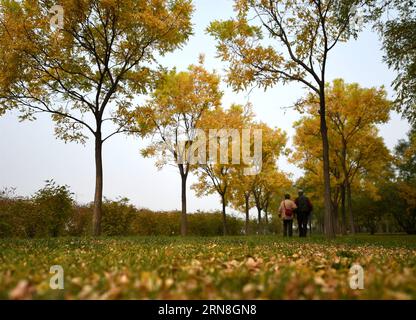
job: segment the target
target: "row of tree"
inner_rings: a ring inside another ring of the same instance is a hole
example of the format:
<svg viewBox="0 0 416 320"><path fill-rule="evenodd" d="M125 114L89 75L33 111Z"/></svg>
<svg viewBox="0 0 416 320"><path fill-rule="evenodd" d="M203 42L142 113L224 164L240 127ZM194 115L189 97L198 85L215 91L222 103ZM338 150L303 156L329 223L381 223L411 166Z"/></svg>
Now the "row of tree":
<svg viewBox="0 0 416 320"><path fill-rule="evenodd" d="M191 66L188 72L167 71L159 66L157 58L180 48L192 34L191 17L194 9L191 0L63 0L59 3L65 8L64 26L51 32L48 13L51 2L46 0L2 0L0 8L0 113L12 109L20 109L22 119L34 119L38 112L50 113L56 124L55 134L66 141L85 142L88 133L95 141L96 182L95 186L93 234L101 234L103 186L102 146L105 141L119 133L158 136L157 141L145 151L144 155L153 155L157 149L164 157L169 153L176 161L185 155L178 154L179 136L187 137L186 141L194 141L195 128L262 128L266 142L262 148L263 160L261 174L253 177L241 176L241 166L214 163L198 166L197 173L201 183L194 186L199 194L217 192L222 200L224 233L226 233L225 207L234 201L236 207L244 206L247 215L251 194L260 216L262 210L268 211L275 191L288 183L287 177L278 171L275 164L283 149L284 134L252 120L244 107L235 106L225 109L221 108L218 76L208 72L201 66ZM269 0L235 0L235 19L212 22L206 31L217 40L218 56L228 64L227 82L237 92L255 85L268 89L278 83L299 82L312 93L297 106L308 110L310 117L298 124L300 129L319 122L319 140L297 134L297 140L313 141L312 150L299 149L295 158L304 167L316 169L317 183L322 184L325 234L332 239L337 231L336 208L340 196L344 233L346 229L346 209L349 213L350 226L353 231L351 186L362 181L366 170L376 164L355 163L351 159L352 145L360 140L366 145L366 137L376 137L375 124L386 121L386 115L356 116L349 125L349 114L340 116L338 108L331 100L337 98L337 90L354 91L339 82L333 84L333 93L329 93L326 78L328 59L337 44L357 36L367 22L377 26L382 36L387 55L386 62L400 72L394 86L399 94L395 106L414 120L415 90L414 7L412 1L383 0L381 4L374 0ZM186 234L186 181L193 164L183 161L178 167L182 180L182 234ZM401 21L384 21L383 13L391 7L397 8ZM144 106L136 107L136 96L151 93L151 101ZM361 102L345 96L345 105L360 109ZM383 149L379 139L367 147ZM303 158L322 154L313 163ZM380 103L385 104L383 93L379 92ZM242 186L242 190L230 188L233 184ZM359 17L364 23L357 23Z"/></svg>
<svg viewBox="0 0 416 320"><path fill-rule="evenodd" d="M181 179L181 196L182 202L181 231L182 235L187 235L187 178L192 171L197 175L199 182L192 186L198 196L216 193L221 198L223 221L223 233L227 235L226 208L230 204L239 209L245 205L247 229L249 222L250 196L252 195L258 210L258 218L261 222L261 212L264 208L266 220L270 204L276 196L286 188L290 188L291 184L286 175L278 170L276 164L286 145L286 135L279 129L272 129L263 123L255 122L251 106L232 105L225 109L221 106L222 93L219 88L220 80L218 76L205 70L202 64L204 59L201 57L200 65L191 65L187 72L171 71L161 78L148 104L135 110L131 132L139 132L144 136L152 136L152 143L141 152L145 157L158 156L157 166L161 168L166 164L177 166ZM257 151L261 153L261 167L252 175L249 171L255 164L253 159L249 162L243 160L245 151L255 153L255 138L262 140ZM256 129L261 134L256 137ZM244 144L245 135L249 138Z"/></svg>

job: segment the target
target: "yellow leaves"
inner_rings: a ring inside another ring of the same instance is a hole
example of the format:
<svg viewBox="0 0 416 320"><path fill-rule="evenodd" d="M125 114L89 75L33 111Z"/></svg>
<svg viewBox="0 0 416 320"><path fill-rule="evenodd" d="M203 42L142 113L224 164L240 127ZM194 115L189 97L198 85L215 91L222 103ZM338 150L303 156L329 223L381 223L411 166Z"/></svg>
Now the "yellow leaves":
<svg viewBox="0 0 416 320"><path fill-rule="evenodd" d="M0 8L0 43L0 96L6 97L4 104L9 108L18 108L23 114L22 119L29 119L34 110L56 114L65 108L65 120L55 117L57 124L56 135L66 141L86 141L82 131L86 128L93 132L96 123L90 125L84 120L94 117L101 121L112 120L122 127L114 133L125 132L124 120L119 113L114 121L115 110L107 106L130 108L137 95L144 94L153 86L154 72L156 58L181 46L188 38L192 32L191 16L194 9L190 0L139 0L117 0L94 1L63 0L59 3L65 9L63 30L53 33L50 29L50 16L42 1L25 0L21 1L6 2Z"/></svg>
<svg viewBox="0 0 416 320"><path fill-rule="evenodd" d="M232 260L224 263L225 271L226 272L233 272L237 269L241 267L242 263L237 261L238 260Z"/></svg>
<svg viewBox="0 0 416 320"><path fill-rule="evenodd" d="M33 286L26 280L23 280L19 281L15 288L10 292L9 297L12 300L26 300L31 299L34 292L35 291Z"/></svg>
<svg viewBox="0 0 416 320"><path fill-rule="evenodd" d="M267 88L276 83L280 76L276 71L284 64L284 57L280 54L270 45L260 43L263 37L260 27L254 24L250 25L244 13L234 20L220 21L215 21L211 23L207 30L210 34L218 40L217 50L221 59L229 64L227 75L227 81L236 90L242 90L246 89L253 83L257 81L262 87Z"/></svg>
<svg viewBox="0 0 416 320"><path fill-rule="evenodd" d="M139 279L135 283L135 287L140 290L142 290L145 292L152 292L160 289L163 283L162 279L155 273L153 272L142 272Z"/></svg>
<svg viewBox="0 0 416 320"><path fill-rule="evenodd" d="M94 299L95 297L99 298L98 297L95 293L94 295L94 288L90 285L87 285L83 286L81 291L79 292L78 297L78 298L83 300L88 299ZM94 296L91 296L92 295Z"/></svg>
<svg viewBox="0 0 416 320"><path fill-rule="evenodd" d="M256 258L250 257L246 260L245 265L246 267L249 271L254 272L258 272L262 266L263 264L263 259L261 258Z"/></svg>
<svg viewBox="0 0 416 320"><path fill-rule="evenodd" d="M331 182L335 189L347 180L354 189L363 189L373 198L377 199L377 188L373 182L380 178L380 172L384 171L391 158L390 154L378 132L376 125L387 121L391 108L390 102L386 98L385 88L361 88L357 83L347 84L341 79L336 79L326 87L327 122L329 142ZM297 109L308 113L294 125L296 132L294 139L295 151L292 155L291 161L299 165L306 171L305 182L312 187L319 196L323 191L319 189L322 184L322 144L320 128L319 97L315 94L310 94L297 103Z"/></svg>
<svg viewBox="0 0 416 320"><path fill-rule="evenodd" d="M83 299L347 299L351 298L370 299L402 299L414 298L416 276L413 270L416 250L394 247L337 245L332 243L311 243L301 245L297 242L278 240L274 237L242 239L196 239L174 240L143 239L87 241L88 245L81 252L67 251L68 239L59 240L52 254L38 243L32 246L30 242L24 242L26 267L16 256L21 256L22 247L15 243L15 251L5 249L6 261L11 261L16 269L11 274L8 263L0 265L0 297L13 299L50 298ZM54 260L57 255L65 270L65 289L58 293L50 289L46 265ZM350 290L349 285L349 269L354 262L363 266L365 274L365 290ZM87 268L79 268L81 261L86 262ZM250 241L251 245L246 245L245 241Z"/></svg>
<svg viewBox="0 0 416 320"><path fill-rule="evenodd" d="M200 65L190 65L187 71L178 72L174 69L161 74L150 100L145 106L137 108L133 113L138 131L141 131L143 136L152 136L153 140L149 147L143 150L142 154L146 156L159 156L159 163L161 167L170 161L176 165L180 162L186 165L190 164L188 151L189 145L181 146L187 142L195 142L195 131L202 128L205 114L220 106L222 94L219 88L220 79L216 73L207 71L202 64L204 60L200 58Z"/></svg>
<svg viewBox="0 0 416 320"><path fill-rule="evenodd" d="M169 289L173 286L175 281L173 280L175 279L170 278L166 278L168 279L165 279L164 283L164 287L167 289Z"/></svg>
<svg viewBox="0 0 416 320"><path fill-rule="evenodd" d="M264 286L262 285L258 285L253 283L249 283L244 286L242 291L246 296L250 298L250 297L254 298L259 295L258 294L264 290Z"/></svg>

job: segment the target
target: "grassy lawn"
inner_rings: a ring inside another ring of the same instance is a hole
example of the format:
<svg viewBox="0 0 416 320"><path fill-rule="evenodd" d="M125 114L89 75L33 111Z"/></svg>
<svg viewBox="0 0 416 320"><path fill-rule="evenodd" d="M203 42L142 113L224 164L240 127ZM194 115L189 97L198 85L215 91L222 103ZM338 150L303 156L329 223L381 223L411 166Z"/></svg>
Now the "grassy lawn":
<svg viewBox="0 0 416 320"><path fill-rule="evenodd" d="M320 237L284 239L276 236L228 237L222 238L174 238L160 237L91 239L85 238L68 238L41 240L0 240L0 298L71 299L269 299L416 299L416 236L395 235L387 236L373 236L362 235L354 237L340 237L331 243ZM349 269L354 262L360 264L365 270L365 289L352 291L349 286ZM64 268L65 290L51 290L49 286L50 275L49 270L52 265L60 265Z"/></svg>

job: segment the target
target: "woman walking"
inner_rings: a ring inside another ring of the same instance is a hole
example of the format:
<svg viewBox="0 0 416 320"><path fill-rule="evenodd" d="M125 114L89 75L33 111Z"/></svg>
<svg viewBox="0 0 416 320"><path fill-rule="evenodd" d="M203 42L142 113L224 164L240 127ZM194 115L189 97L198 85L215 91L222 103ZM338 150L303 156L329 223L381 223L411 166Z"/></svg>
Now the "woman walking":
<svg viewBox="0 0 416 320"><path fill-rule="evenodd" d="M284 237L288 237L286 236L292 237L293 233L293 222L294 212L297 207L294 201L291 200L289 194L285 194L285 198L281 203L279 209L279 217L281 217L283 221Z"/></svg>

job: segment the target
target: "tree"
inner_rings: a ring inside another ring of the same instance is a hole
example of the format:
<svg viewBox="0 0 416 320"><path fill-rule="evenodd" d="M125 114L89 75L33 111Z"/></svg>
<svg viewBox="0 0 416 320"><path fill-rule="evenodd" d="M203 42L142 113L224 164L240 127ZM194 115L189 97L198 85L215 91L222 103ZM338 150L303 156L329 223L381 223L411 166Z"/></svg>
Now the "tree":
<svg viewBox="0 0 416 320"><path fill-rule="evenodd" d="M254 180L254 176L244 174L244 169L245 168L241 167L237 170L236 170L234 179L239 182L234 183L232 190L231 203L234 209L245 213L245 235L249 235L250 231L250 209L255 206L252 200L252 184Z"/></svg>
<svg viewBox="0 0 416 320"><path fill-rule="evenodd" d="M409 131L407 140L400 140L398 144L395 149L395 157L396 155L395 164L396 168L398 171L398 175L402 180L409 181L416 180L416 125L413 125L412 129Z"/></svg>
<svg viewBox="0 0 416 320"><path fill-rule="evenodd" d="M244 173L247 166L245 163L241 165L234 170L232 189L232 202L234 207L238 210L244 209L246 220L246 234L248 234L249 220L249 211L251 207L256 206L258 213L258 224L261 225L261 215L262 209L265 213L266 225L268 224L268 209L271 207L272 199L281 188L283 183L289 181L284 174L278 171L276 163L283 152L287 139L286 134L279 129L272 129L262 122L249 124L246 126L251 126L251 130L261 130L262 134L262 161L261 170L254 175L247 175Z"/></svg>
<svg viewBox="0 0 416 320"><path fill-rule="evenodd" d="M397 175L395 189L391 191L391 196L396 197L399 209L394 214L394 216L401 227L409 234L416 234L416 155L416 129L414 125L412 129L409 133L408 141L401 140L395 149L395 166L397 170Z"/></svg>
<svg viewBox="0 0 416 320"><path fill-rule="evenodd" d="M22 111L21 119L34 119L37 113L44 112L49 113L56 124L55 135L65 141L85 142L87 138L86 131L93 136L95 143L95 160L96 174L93 221L93 233L98 236L101 232L103 181L102 147L104 142L114 135L125 131L127 122L122 115L133 105L135 95L147 93L155 73L152 67L157 61L157 57L172 51L181 46L188 38L192 31L190 18L193 8L190 0L154 0L148 1L122 0L63 0L59 3L65 10L63 27L51 32L48 14L50 1L42 0L3 0L0 9L0 41L2 45L0 49L0 104L5 108L17 108Z"/></svg>
<svg viewBox="0 0 416 320"><path fill-rule="evenodd" d="M235 0L235 7L237 18L226 21L215 21L210 24L208 30L218 41L217 49L220 57L229 63L228 81L236 91L245 89L250 85L255 84L266 89L278 83L299 82L319 96L320 131L322 140L325 210L325 234L331 238L335 236L330 200L329 146L326 119L326 100L325 91L327 60L330 52L339 42L348 40L351 36L357 36L360 26L354 22L357 14L355 8L359 1L342 1L302 0L298 1L284 0ZM267 41L264 33L269 36Z"/></svg>
<svg viewBox="0 0 416 320"><path fill-rule="evenodd" d="M153 136L154 140L142 153L145 157L159 155L160 161L156 162L159 168L168 163L177 166L181 177L181 235L187 235L187 213L186 200L187 180L191 167L198 164L194 160L194 148L205 147L197 144L198 140L197 131L200 126L200 121L206 111L219 107L222 94L219 88L220 78L214 73L210 73L203 68L203 58L199 66L191 65L186 72L177 72L173 70L165 74L159 82L155 90L152 94L152 98L147 106L136 111L139 127L147 129L141 131L146 134Z"/></svg>
<svg viewBox="0 0 416 320"><path fill-rule="evenodd" d="M336 79L327 88L327 100L328 128L331 137L330 150L330 172L336 187L333 189L332 206L337 213L339 201L341 201L342 218L342 233L346 232L346 208L347 206L350 225L350 231L354 233L354 221L352 207L351 187L356 179L360 179L364 174L376 173L383 169L390 160L389 152L385 146L383 141L378 135L377 125L388 121L391 108L391 103L387 100L384 88L362 88L357 84L346 84L342 79ZM294 125L298 130L294 140L297 150L294 155L294 161L301 164L304 169L317 174L316 165L322 161L320 148L318 144L319 116L316 112L316 107L319 103L319 97L310 93L298 106L299 110L310 114Z"/></svg>
<svg viewBox="0 0 416 320"><path fill-rule="evenodd" d="M253 116L251 112L251 106L244 107L240 105L232 105L227 111L220 108L205 113L202 121L201 127L205 132L205 136L208 137L206 145L207 154L209 154L209 160L205 163L200 165L195 169L199 181L192 186L198 196L218 193L221 199L222 208L223 234L227 235L227 225L226 208L232 198L232 186L235 181L236 172L243 163L244 166L251 164L241 162L242 145L242 130L249 126Z"/></svg>
<svg viewBox="0 0 416 320"><path fill-rule="evenodd" d="M258 217L259 227L265 232L268 230L269 222L268 214L273 207L279 208L281 198L282 200L284 194L289 192L292 188L292 183L286 174L278 170L276 166L270 166L264 169L259 176L256 176L257 179L254 184L253 190L253 194L255 194L255 201L258 212ZM264 225L261 220L261 211L264 211Z"/></svg>
<svg viewBox="0 0 416 320"><path fill-rule="evenodd" d="M397 111L402 113L411 123L416 123L416 48L414 44L416 43L416 8L414 0L384 0L380 2L372 0L368 2L368 6L370 14L370 18L375 21L375 26L381 37L385 53L384 60L390 69L391 68L398 73L392 85L397 95L394 104ZM391 12L395 13L392 16Z"/></svg>
<svg viewBox="0 0 416 320"><path fill-rule="evenodd" d="M253 181L251 184L251 191L258 214L258 222L260 230L262 224L261 213L264 209L265 213L266 225L268 221L267 212L271 195L273 191L273 187L278 187L278 181L283 182L284 175L279 173L277 167L277 161L284 150L287 140L286 134L279 129L273 130L263 123L259 123L256 127L262 130L262 135L263 139L262 144L262 168L260 172L253 177Z"/></svg>

